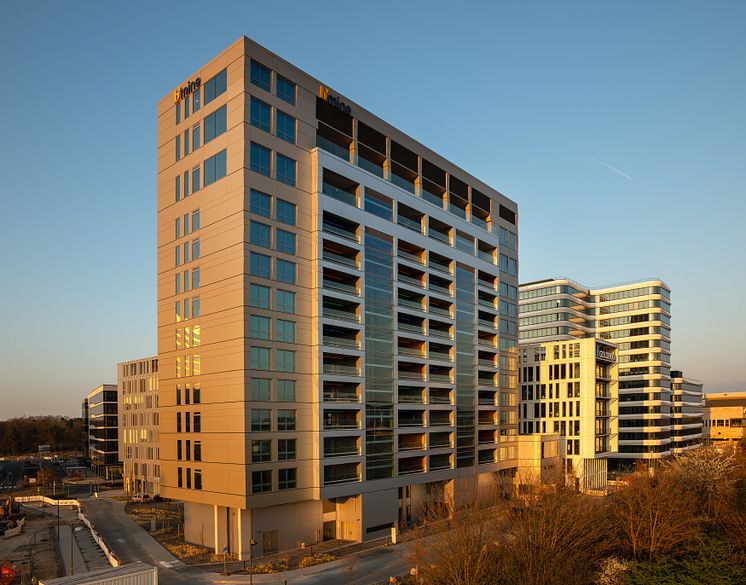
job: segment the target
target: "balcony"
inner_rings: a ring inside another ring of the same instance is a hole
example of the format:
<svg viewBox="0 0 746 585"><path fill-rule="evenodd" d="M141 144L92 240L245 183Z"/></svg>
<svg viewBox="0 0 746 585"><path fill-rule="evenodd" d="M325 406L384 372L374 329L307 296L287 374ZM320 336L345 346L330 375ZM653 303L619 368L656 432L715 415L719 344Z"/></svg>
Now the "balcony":
<svg viewBox="0 0 746 585"><path fill-rule="evenodd" d="M322 341L324 345L348 349L360 350L360 342L358 339L359 332L355 329L350 329L333 325L324 324L323 328Z"/></svg>
<svg viewBox="0 0 746 585"><path fill-rule="evenodd" d="M355 463L347 463L349 464L329 465L324 466L324 485L327 486L343 483L360 482L360 474L359 465Z"/></svg>
<svg viewBox="0 0 746 585"><path fill-rule="evenodd" d="M354 376L360 376L359 358L353 355L346 355L334 354L325 352L323 355L323 373L331 375Z"/></svg>
<svg viewBox="0 0 746 585"><path fill-rule="evenodd" d="M398 389L398 402L401 404L424 404L425 389L423 387L415 386L407 386L401 385Z"/></svg>
<svg viewBox="0 0 746 585"><path fill-rule="evenodd" d="M452 468L452 460L451 455L447 453L440 454L430 455L429 460L429 470L434 471L443 470Z"/></svg>
<svg viewBox="0 0 746 585"><path fill-rule="evenodd" d="M424 411L398 411L398 428L415 427L424 427Z"/></svg>
<svg viewBox="0 0 746 585"><path fill-rule="evenodd" d="M429 421L429 426L452 426L451 415L451 411L447 411L431 410L429 413L430 423Z"/></svg>
<svg viewBox="0 0 746 585"><path fill-rule="evenodd" d="M324 268L322 278L322 284L324 289L335 290L347 294L357 296L361 295L358 283L359 279L356 275L350 274L329 268Z"/></svg>
<svg viewBox="0 0 746 585"><path fill-rule="evenodd" d="M332 262L356 269L359 269L359 251L353 248L324 239L323 244L323 249L322 256L323 260Z"/></svg>
<svg viewBox="0 0 746 585"><path fill-rule="evenodd" d="M398 438L398 451L404 451L425 450L425 434L421 433L416 433L414 434L401 434Z"/></svg>
<svg viewBox="0 0 746 585"><path fill-rule="evenodd" d="M405 475L419 473L423 473L425 470L424 462L425 463L424 457L413 457L409 458L401 458L398 462L398 471L399 475Z"/></svg>
<svg viewBox="0 0 746 585"><path fill-rule="evenodd" d="M359 456L361 452L359 445L359 439L356 437L324 437L324 457L329 458L351 456Z"/></svg>
<svg viewBox="0 0 746 585"><path fill-rule="evenodd" d="M446 257L441 255L434 252L429 252L429 267L434 270L435 270L451 275L453 270L451 268L452 264L452 260Z"/></svg>
<svg viewBox="0 0 746 585"><path fill-rule="evenodd" d="M352 430L361 428L357 410L324 410L323 419L323 426L324 430Z"/></svg>
<svg viewBox="0 0 746 585"><path fill-rule="evenodd" d="M397 207L397 223L418 233L422 233L422 229L424 214L401 203Z"/></svg>
<svg viewBox="0 0 746 585"><path fill-rule="evenodd" d="M358 183L348 178L333 172L328 169L324 168L323 173L322 190L324 194L354 207L358 207L359 191L360 187Z"/></svg>
<svg viewBox="0 0 746 585"><path fill-rule="evenodd" d="M360 393L359 384L352 382L342 382L325 380L323 384L323 400L327 402L356 403L360 401Z"/></svg>
<svg viewBox="0 0 746 585"><path fill-rule="evenodd" d="M443 388L430 388L429 393L429 403L433 405L449 405L453 404L452 394L452 390Z"/></svg>
<svg viewBox="0 0 746 585"><path fill-rule="evenodd" d="M497 441L497 435L496 431L490 430L478 430L478 444L482 445L487 444L495 444Z"/></svg>
<svg viewBox="0 0 746 585"><path fill-rule="evenodd" d="M324 296L322 302L322 316L325 317L348 321L356 323L360 323L359 306L357 303L346 301L332 297Z"/></svg>
<svg viewBox="0 0 746 585"><path fill-rule="evenodd" d="M442 242L450 246L451 244L451 235L453 228L447 224L431 217L429 219L428 232L428 236L434 239Z"/></svg>
<svg viewBox="0 0 746 585"><path fill-rule="evenodd" d="M397 279L400 282L419 288L424 288L424 275L413 270L403 265L399 265Z"/></svg>
<svg viewBox="0 0 746 585"><path fill-rule="evenodd" d="M359 224L326 211L323 212L322 231L359 243Z"/></svg>
<svg viewBox="0 0 746 585"><path fill-rule="evenodd" d="M453 437L452 433L448 432L431 432L429 435L429 449L449 448L453 448Z"/></svg>
<svg viewBox="0 0 746 585"><path fill-rule="evenodd" d="M403 240L399 240L397 254L400 257L420 265L425 265L425 253L424 249Z"/></svg>

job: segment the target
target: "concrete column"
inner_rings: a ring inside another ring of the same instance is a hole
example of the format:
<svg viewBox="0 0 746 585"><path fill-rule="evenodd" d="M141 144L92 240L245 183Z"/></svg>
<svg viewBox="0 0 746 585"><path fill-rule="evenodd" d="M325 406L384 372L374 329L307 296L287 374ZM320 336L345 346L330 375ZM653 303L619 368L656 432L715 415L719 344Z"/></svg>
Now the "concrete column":
<svg viewBox="0 0 746 585"><path fill-rule="evenodd" d="M243 560L243 543L242 520L242 511L240 508L236 508L236 536L237 536L236 540L235 551L237 554L239 560Z"/></svg>
<svg viewBox="0 0 746 585"><path fill-rule="evenodd" d="M218 506L214 504L213 508L213 512L214 518L213 517L214 531L214 542L215 554L220 554L219 539L219 523Z"/></svg>

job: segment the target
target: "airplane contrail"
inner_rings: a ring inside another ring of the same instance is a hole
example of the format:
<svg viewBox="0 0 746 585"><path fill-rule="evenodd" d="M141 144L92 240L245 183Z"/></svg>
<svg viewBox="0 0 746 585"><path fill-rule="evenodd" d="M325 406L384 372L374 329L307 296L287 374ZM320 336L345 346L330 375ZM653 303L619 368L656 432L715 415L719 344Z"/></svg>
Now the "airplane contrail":
<svg viewBox="0 0 746 585"><path fill-rule="evenodd" d="M635 180L634 178L618 169L609 164L597 159L597 162L615 173L620 175L628 179L629 180L634 182Z"/></svg>

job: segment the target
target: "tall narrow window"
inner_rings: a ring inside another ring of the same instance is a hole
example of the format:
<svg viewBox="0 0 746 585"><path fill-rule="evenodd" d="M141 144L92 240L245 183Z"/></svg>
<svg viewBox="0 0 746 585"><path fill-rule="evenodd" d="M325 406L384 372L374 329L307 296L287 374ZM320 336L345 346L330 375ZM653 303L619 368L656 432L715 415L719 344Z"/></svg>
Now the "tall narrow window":
<svg viewBox="0 0 746 585"><path fill-rule="evenodd" d="M195 167L192 171L192 193L197 192L200 188L200 167Z"/></svg>
<svg viewBox="0 0 746 585"><path fill-rule="evenodd" d="M252 141L250 149L250 166L251 170L266 176L270 176L271 166L271 150Z"/></svg>
<svg viewBox="0 0 746 585"><path fill-rule="evenodd" d="M250 71L250 79L252 84L265 90L270 92L271 76L271 70L255 60L251 60Z"/></svg>
<svg viewBox="0 0 746 585"><path fill-rule="evenodd" d="M276 82L277 86L276 93L279 98L292 105L295 105L296 97L296 84L281 75L277 75Z"/></svg>
<svg viewBox="0 0 746 585"><path fill-rule="evenodd" d="M295 140L296 122L295 118L277 109L276 118L276 135L280 138L295 145Z"/></svg>
<svg viewBox="0 0 746 585"><path fill-rule="evenodd" d="M296 161L278 153L277 156L277 180L278 180L286 184L294 186L296 179Z"/></svg>
<svg viewBox="0 0 746 585"><path fill-rule="evenodd" d="M270 114L271 109L268 104L252 96L250 106L250 119L251 125L267 132L270 132L270 123L271 125Z"/></svg>

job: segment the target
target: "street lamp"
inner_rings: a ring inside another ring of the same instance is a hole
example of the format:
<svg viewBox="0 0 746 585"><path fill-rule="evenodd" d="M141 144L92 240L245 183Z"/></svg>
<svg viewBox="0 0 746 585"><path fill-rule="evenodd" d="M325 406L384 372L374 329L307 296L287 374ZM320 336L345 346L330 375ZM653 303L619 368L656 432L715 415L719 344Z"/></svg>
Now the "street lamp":
<svg viewBox="0 0 746 585"><path fill-rule="evenodd" d="M249 560L250 564L250 585L253 585L253 548L257 543L252 537L250 540Z"/></svg>
<svg viewBox="0 0 746 585"><path fill-rule="evenodd" d="M223 574L227 576L227 557L229 549L230 548L226 545L223 549L223 557L224 569Z"/></svg>

